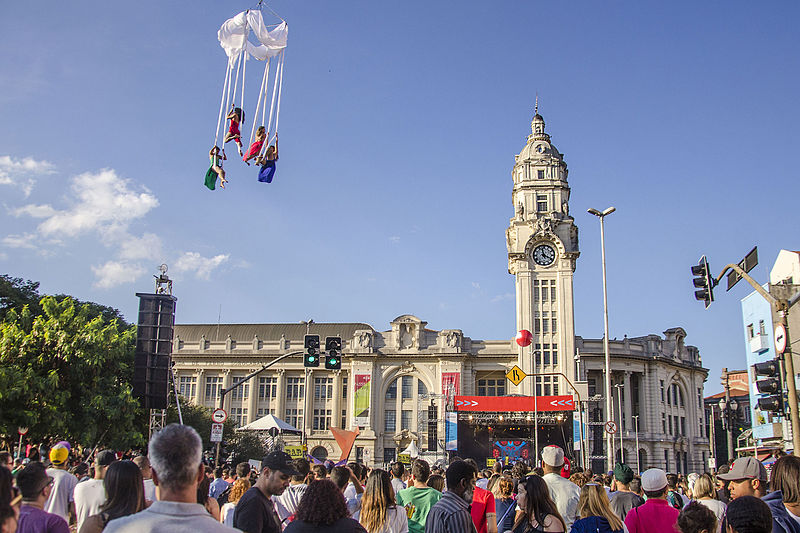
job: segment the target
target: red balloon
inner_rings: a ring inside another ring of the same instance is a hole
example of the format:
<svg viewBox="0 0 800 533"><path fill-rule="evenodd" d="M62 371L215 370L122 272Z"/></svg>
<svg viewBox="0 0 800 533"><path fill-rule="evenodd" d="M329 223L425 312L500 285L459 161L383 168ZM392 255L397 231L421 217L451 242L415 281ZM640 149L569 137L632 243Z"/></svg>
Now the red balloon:
<svg viewBox="0 0 800 533"><path fill-rule="evenodd" d="M522 347L526 347L530 345L532 341L532 335L528 330L524 330L524 329L519 331L515 339L518 345Z"/></svg>

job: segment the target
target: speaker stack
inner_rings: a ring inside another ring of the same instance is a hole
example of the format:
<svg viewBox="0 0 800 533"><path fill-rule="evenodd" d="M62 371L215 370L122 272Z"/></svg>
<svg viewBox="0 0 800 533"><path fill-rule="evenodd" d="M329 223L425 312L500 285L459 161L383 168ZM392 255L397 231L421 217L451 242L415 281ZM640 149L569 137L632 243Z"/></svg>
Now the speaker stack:
<svg viewBox="0 0 800 533"><path fill-rule="evenodd" d="M166 294L137 293L136 296L140 298L137 332L133 386L133 393L145 409L166 409L168 400L169 382L175 309L177 298Z"/></svg>

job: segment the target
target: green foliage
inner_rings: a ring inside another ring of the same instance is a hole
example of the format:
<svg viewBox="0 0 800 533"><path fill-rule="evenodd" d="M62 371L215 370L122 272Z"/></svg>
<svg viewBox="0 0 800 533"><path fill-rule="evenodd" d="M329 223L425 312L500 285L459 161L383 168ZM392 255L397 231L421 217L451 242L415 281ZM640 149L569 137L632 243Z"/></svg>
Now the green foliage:
<svg viewBox="0 0 800 533"><path fill-rule="evenodd" d="M0 321L4 320L7 314L13 310L20 313L26 305L32 311L33 315L37 315L41 313L41 308L39 304L40 296L38 292L39 282L35 282L21 278L15 278L4 274L0 276Z"/></svg>
<svg viewBox="0 0 800 533"><path fill-rule="evenodd" d="M40 301L42 313L36 317L32 312L33 306L11 307L0 327L0 434L14 435L18 426L30 427L29 438L33 441L56 437L91 446L98 443L122 450L143 444L144 437L139 429L147 425L141 409L131 392L135 338L135 328L104 318L103 306L87 303L79 305L72 298L47 296ZM38 285L30 282L26 285L12 279L15 288L35 291Z"/></svg>

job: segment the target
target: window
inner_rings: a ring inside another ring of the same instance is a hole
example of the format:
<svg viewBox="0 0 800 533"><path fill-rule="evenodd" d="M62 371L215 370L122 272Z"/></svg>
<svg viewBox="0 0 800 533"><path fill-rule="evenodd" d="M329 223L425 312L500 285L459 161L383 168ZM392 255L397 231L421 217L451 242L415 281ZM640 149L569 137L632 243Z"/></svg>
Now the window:
<svg viewBox="0 0 800 533"><path fill-rule="evenodd" d="M552 302L556 302L556 297L557 291L556 284L555 280L551 280L550 283L550 299Z"/></svg>
<svg viewBox="0 0 800 533"><path fill-rule="evenodd" d="M301 377L288 377L287 380L287 399L297 399L304 398L305 395L304 390L304 386L305 378Z"/></svg>
<svg viewBox="0 0 800 533"><path fill-rule="evenodd" d="M277 411L273 408L259 408L257 411L257 418L261 418L270 414L275 415Z"/></svg>
<svg viewBox="0 0 800 533"><path fill-rule="evenodd" d="M542 352L543 360L544 365L549 365L550 363L550 346L549 344L545 344L544 343Z"/></svg>
<svg viewBox="0 0 800 533"><path fill-rule="evenodd" d="M681 408L685 407L684 397L682 392L683 391L679 389L678 392L679 400L679 404Z"/></svg>
<svg viewBox="0 0 800 533"><path fill-rule="evenodd" d="M238 386L230 391L232 401L233 400L246 400L249 395L249 382ZM232 376L232 385L238 382L246 376Z"/></svg>
<svg viewBox="0 0 800 533"><path fill-rule="evenodd" d="M333 397L333 378L314 378L314 401L325 401Z"/></svg>
<svg viewBox="0 0 800 533"><path fill-rule="evenodd" d="M557 344L552 344L551 347L551 352L552 364L554 365L558 365L557 346ZM555 319L553 319L554 321L555 323Z"/></svg>
<svg viewBox="0 0 800 533"><path fill-rule="evenodd" d="M698 407L701 408L703 407L703 399L702 390L701 388L697 388Z"/></svg>
<svg viewBox="0 0 800 533"><path fill-rule="evenodd" d="M665 472L670 472L669 463L669 451L664 449Z"/></svg>
<svg viewBox="0 0 800 533"><path fill-rule="evenodd" d="M535 318L534 319L534 333L536 334L540 334L541 332L541 319L537 317Z"/></svg>
<svg viewBox="0 0 800 533"><path fill-rule="evenodd" d="M392 410L385 410L385 421L384 430L387 432L396 432L396 411Z"/></svg>
<svg viewBox="0 0 800 533"><path fill-rule="evenodd" d="M535 346L534 355L535 353L535 361L537 366L542 364L542 345L537 343Z"/></svg>
<svg viewBox="0 0 800 533"><path fill-rule="evenodd" d="M678 433L679 429L679 417L676 415L673 416L674 423L674 427L675 433Z"/></svg>
<svg viewBox="0 0 800 533"><path fill-rule="evenodd" d="M765 324L764 320L759 320L759 335L766 335Z"/></svg>
<svg viewBox="0 0 800 533"><path fill-rule="evenodd" d="M329 409L313 409L312 430L323 431L327 430L331 425L331 419L332 411Z"/></svg>
<svg viewBox="0 0 800 533"><path fill-rule="evenodd" d="M296 428L301 429L304 423L303 418L303 409L287 408L286 411L285 421Z"/></svg>
<svg viewBox="0 0 800 533"><path fill-rule="evenodd" d="M505 396L505 379L478 379L478 396Z"/></svg>
<svg viewBox="0 0 800 533"><path fill-rule="evenodd" d="M558 395L558 384L557 379L553 376L536 376L536 395L538 396L545 395L543 396Z"/></svg>
<svg viewBox="0 0 800 533"><path fill-rule="evenodd" d="M544 280L542 281L541 294L541 299L543 302L547 302L549 300L548 281L549 280Z"/></svg>
<svg viewBox="0 0 800 533"><path fill-rule="evenodd" d="M387 390L386 395L386 399L396 399L397 397L397 382L395 379L390 385Z"/></svg>
<svg viewBox="0 0 800 533"><path fill-rule="evenodd" d="M660 380L660 390L661 400L663 404L665 400L665 387L664 380Z"/></svg>
<svg viewBox="0 0 800 533"><path fill-rule="evenodd" d="M347 399L348 379L347 377L343 377L342 380L342 399Z"/></svg>
<svg viewBox="0 0 800 533"><path fill-rule="evenodd" d="M537 178L540 179L544 179L545 177L545 172L543 169L539 169L538 171L537 169Z"/></svg>
<svg viewBox="0 0 800 533"><path fill-rule="evenodd" d="M181 376L179 379L179 394L185 398L189 398L190 399L196 397L196 388L197 378L193 376Z"/></svg>
<svg viewBox="0 0 800 533"><path fill-rule="evenodd" d="M247 424L247 417L248 409L240 407L231 407L231 416L234 421L238 426L242 426Z"/></svg>
<svg viewBox="0 0 800 533"><path fill-rule="evenodd" d="M220 391L222 387L222 377L206 377L205 394L205 400L207 401L214 400L218 399Z"/></svg>
<svg viewBox="0 0 800 533"><path fill-rule="evenodd" d="M346 409L342 409L341 414L341 421L340 428L342 429L346 429L347 427L347 413Z"/></svg>
<svg viewBox="0 0 800 533"><path fill-rule="evenodd" d="M752 339L754 336L754 328L752 323L746 326L746 327L748 339Z"/></svg>
<svg viewBox="0 0 800 533"><path fill-rule="evenodd" d="M413 378L410 376L402 376L402 399L411 399L413 396L412 392L413 390Z"/></svg>
<svg viewBox="0 0 800 533"><path fill-rule="evenodd" d="M551 321L551 331L553 334L557 333L557 331L556 318L552 318Z"/></svg>
<svg viewBox="0 0 800 533"><path fill-rule="evenodd" d="M589 379L588 382L588 394L591 398L591 396L595 396L597 393L597 383L595 379Z"/></svg>
<svg viewBox="0 0 800 533"><path fill-rule="evenodd" d="M412 424L412 410L401 410L401 429L407 429L411 430Z"/></svg>
<svg viewBox="0 0 800 533"><path fill-rule="evenodd" d="M677 407L678 403L678 389L676 384L673 384L672 389L672 405Z"/></svg>
<svg viewBox="0 0 800 533"><path fill-rule="evenodd" d="M549 319L547 318L543 318L542 323L542 333L546 333L545 334L549 333ZM547 316L547 312L545 312L545 317Z"/></svg>
<svg viewBox="0 0 800 533"><path fill-rule="evenodd" d="M673 435L673 426L672 417L667 417L668 419L669 432L668 433L669 435Z"/></svg>
<svg viewBox="0 0 800 533"><path fill-rule="evenodd" d="M667 429L666 416L663 412L662 415L662 432L665 434L667 434Z"/></svg>
<svg viewBox="0 0 800 533"><path fill-rule="evenodd" d="M384 448L384 463L391 463L395 461L396 455L396 448Z"/></svg>
<svg viewBox="0 0 800 533"><path fill-rule="evenodd" d="M258 398L261 400L272 399L277 397L277 377L260 377L258 381Z"/></svg>
<svg viewBox="0 0 800 533"><path fill-rule="evenodd" d="M417 384L418 382L418 396L420 396L424 395L428 393L427 387L421 379L418 379Z"/></svg>
<svg viewBox="0 0 800 533"><path fill-rule="evenodd" d="M547 211L547 196L545 195L538 195L536 196L537 202L536 201L537 208L537 212L543 212Z"/></svg>
<svg viewBox="0 0 800 533"><path fill-rule="evenodd" d="M539 280L534 280L533 283L533 298L534 302L538 302L539 300Z"/></svg>

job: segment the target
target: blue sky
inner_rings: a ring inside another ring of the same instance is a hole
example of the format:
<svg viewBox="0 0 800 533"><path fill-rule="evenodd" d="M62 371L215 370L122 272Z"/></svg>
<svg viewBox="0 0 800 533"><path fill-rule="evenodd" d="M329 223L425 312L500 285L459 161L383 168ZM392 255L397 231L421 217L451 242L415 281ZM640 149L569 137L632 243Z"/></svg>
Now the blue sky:
<svg viewBox="0 0 800 533"><path fill-rule="evenodd" d="M170 264L181 323L216 321L221 305L224 322L365 321L382 330L396 315L415 313L435 329L460 328L471 338L506 339L514 335L513 277L508 274L504 232L510 218L513 156L525 145L537 91L549 134L570 165L571 212L580 228L581 255L575 277L576 335L600 338L603 326L598 222L585 209L617 206L606 225L611 337L638 336L681 325L711 371L706 392L719 390L719 368L746 365L739 300L750 291L741 284L706 310L693 298L689 268L705 252L716 272L758 244L762 263L753 273L763 283L780 248L798 249L796 220L798 121L798 5L778 1L765 10L744 2L398 2L278 0L269 4L290 23L280 124L281 152L274 183L257 184L254 168L228 161L229 189L211 192L202 186L226 63L215 34L223 20L251 6L234 2L44 3L35 14L24 3L7 3L1 8L7 24L0 59L0 145L0 271L40 281L44 292L64 292L117 307L134 320L138 291L149 291L158 264ZM257 88L247 92L253 106Z"/></svg>

